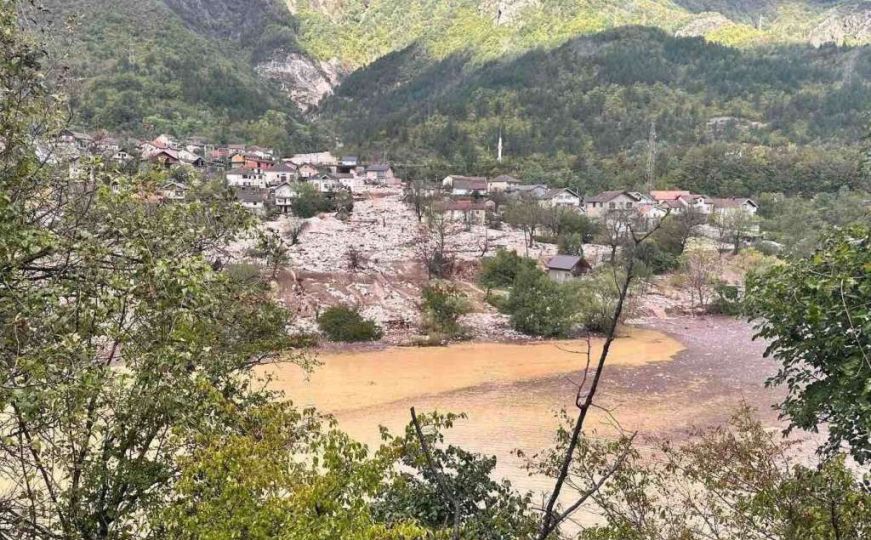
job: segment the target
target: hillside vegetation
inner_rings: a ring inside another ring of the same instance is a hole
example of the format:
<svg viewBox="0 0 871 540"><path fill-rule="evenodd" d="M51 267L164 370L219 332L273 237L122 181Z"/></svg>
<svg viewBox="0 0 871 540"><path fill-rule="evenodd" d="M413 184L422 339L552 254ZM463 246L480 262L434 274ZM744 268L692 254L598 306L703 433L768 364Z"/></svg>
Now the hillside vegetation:
<svg viewBox="0 0 871 540"><path fill-rule="evenodd" d="M367 64L386 54L417 42L432 56L442 58L460 51L470 51L478 59L490 59L539 47L556 46L575 36L627 25L655 26L673 34L705 36L710 41L729 45L746 46L776 43L815 43L861 44L871 42L871 8L863 1L770 0L638 0L631 2L606 0L287 0L290 10L300 21L300 43L311 54L322 59L337 58L355 67Z"/></svg>
<svg viewBox="0 0 871 540"><path fill-rule="evenodd" d="M858 143L866 132L871 101L871 48L791 46L747 49L728 48L696 38L675 38L652 28L630 27L574 39L557 49L532 51L518 57L477 65L469 53L458 53L437 61L419 46L388 55L351 75L321 110L322 119L332 123L350 146L365 154L385 155L432 175L453 172L482 173L510 172L523 175L527 180L569 184L585 191L612 186L639 186L645 182L651 121L656 123L656 176L660 185L679 185L711 194L749 195L765 191L804 192L866 187L869 180L860 173ZM505 162L496 164L496 146L500 130L505 140Z"/></svg>
<svg viewBox="0 0 871 540"><path fill-rule="evenodd" d="M146 0L117 2L106 0L45 0L44 4L48 11L40 16L40 23L48 28L49 44L57 63L70 66L73 83L64 89L71 93L75 124L85 127L111 129L144 136L162 132L205 135L218 140L241 139L251 140L261 133L282 133L278 145L291 139L303 145L312 140L312 134L280 88L256 75L252 64L276 50L296 51L294 22L284 7L269 0L246 2L244 6L236 2L205 2L193 0Z"/></svg>

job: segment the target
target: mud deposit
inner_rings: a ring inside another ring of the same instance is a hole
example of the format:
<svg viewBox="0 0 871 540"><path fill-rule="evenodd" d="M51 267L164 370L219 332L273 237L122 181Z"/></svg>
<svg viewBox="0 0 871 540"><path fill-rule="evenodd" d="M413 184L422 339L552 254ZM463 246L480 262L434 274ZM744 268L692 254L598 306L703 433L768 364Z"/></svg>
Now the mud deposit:
<svg viewBox="0 0 871 540"><path fill-rule="evenodd" d="M320 357L324 364L308 379L294 366L274 366L268 369L275 378L273 385L299 405L313 405L336 416L341 427L359 440L374 445L379 441L378 425L399 433L408 421L409 409L466 412L468 419L460 422L448 435L448 442L498 457L496 475L510 479L519 488L542 492L550 486L549 480L528 477L511 451L518 449L530 454L550 445L557 421L553 413L563 408L571 408L585 356L570 352L584 349L584 342L550 342L530 344L492 344L480 343L428 349L393 348L381 351ZM651 321L615 343L601 384L599 404L611 412L595 411L588 425L599 437L613 435L615 420L626 430L639 431L638 442L649 447L658 436L680 437L690 426L705 426L723 422L742 400L758 408L763 420L771 426L779 425L771 406L780 396L776 391L764 388L764 380L776 369L772 362L762 359L764 343L752 341L752 329L742 322L724 318L681 318ZM594 357L602 344L594 341Z"/></svg>

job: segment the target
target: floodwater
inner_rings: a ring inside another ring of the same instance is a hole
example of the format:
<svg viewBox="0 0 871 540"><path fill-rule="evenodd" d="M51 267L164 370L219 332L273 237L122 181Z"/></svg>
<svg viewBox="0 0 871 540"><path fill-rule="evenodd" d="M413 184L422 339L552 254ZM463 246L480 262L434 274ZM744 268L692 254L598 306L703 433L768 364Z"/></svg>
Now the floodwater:
<svg viewBox="0 0 871 540"><path fill-rule="evenodd" d="M394 348L378 351L321 355L322 364L309 377L294 365L277 365L264 368L273 378L271 385L300 406L313 406L336 417L340 427L356 439L375 447L380 441L379 426L386 426L392 433L401 433L409 420L409 407L414 406L417 411L464 412L468 416L447 433L447 442L497 458L496 478L508 478L518 488L540 493L548 490L551 480L528 476L514 450L520 450L529 455L550 446L558 421L555 415L561 408L572 411L579 375L586 362L586 342L561 341L520 344L469 343L440 348ZM752 330L745 323L723 318L675 319L654 323L645 329L635 329L613 343L596 402L609 412L595 409L586 427L600 437L614 436L616 425L628 431L638 431L637 444L652 446L659 437L678 437L691 427L723 423L742 400L758 408L765 422L775 426L777 419L770 406L778 396L763 385L773 366L762 359L764 344L751 341ZM595 363L603 341L593 340L592 358Z"/></svg>

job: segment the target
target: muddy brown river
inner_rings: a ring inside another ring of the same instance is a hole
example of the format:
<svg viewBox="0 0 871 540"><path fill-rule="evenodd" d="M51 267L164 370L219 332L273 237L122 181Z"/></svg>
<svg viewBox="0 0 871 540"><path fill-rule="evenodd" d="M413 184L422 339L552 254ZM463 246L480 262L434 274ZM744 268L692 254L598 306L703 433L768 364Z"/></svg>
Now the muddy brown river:
<svg viewBox="0 0 871 540"><path fill-rule="evenodd" d="M340 427L353 437L372 446L378 444L380 424L400 433L409 420L409 408L414 405L418 411L464 412L469 416L447 434L448 442L498 458L496 476L510 479L519 489L545 492L551 484L547 479L528 477L512 450L518 449L530 454L550 445L557 422L554 414L562 408L571 409L579 372L584 367L586 343L569 341L522 344L471 343L439 348L393 348L382 351L320 355L322 364L309 376L293 365L278 365L265 368L273 378L272 387L281 390L299 406L314 406L337 417ZM601 385L598 404L611 411L611 416L598 410L587 425L600 436L613 436L615 420L626 430L639 431L638 444L651 446L657 437L679 437L690 427L722 423L742 400L757 407L766 424L778 425L771 406L780 395L764 386L764 379L774 371L774 364L762 359L763 343L752 341L752 329L738 320L715 318L653 320L614 342ZM593 340L593 359L597 357L602 340Z"/></svg>

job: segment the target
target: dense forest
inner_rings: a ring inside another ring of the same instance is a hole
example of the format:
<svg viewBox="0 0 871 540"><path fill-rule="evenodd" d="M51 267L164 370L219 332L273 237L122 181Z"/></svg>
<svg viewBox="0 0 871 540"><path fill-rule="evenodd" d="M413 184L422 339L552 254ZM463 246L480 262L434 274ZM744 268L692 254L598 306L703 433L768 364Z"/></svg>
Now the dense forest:
<svg viewBox="0 0 871 540"><path fill-rule="evenodd" d="M255 140L260 134L280 132L285 140L304 146L313 141L313 132L281 89L256 74L253 64L276 50L296 51L294 20L284 7L270 0L247 1L244 6L231 2L195 2L151 0L117 2L104 0L47 0L34 20L40 29L52 38L48 41L54 63L70 70L63 91L70 93L75 124L88 128L99 128L145 136L165 132L181 135L197 134L220 140Z"/></svg>
<svg viewBox="0 0 871 540"><path fill-rule="evenodd" d="M421 48L413 47L388 55L351 75L319 112L321 121L332 123L350 146L364 154L387 156L425 174L510 172L529 180L572 185L585 192L611 186L639 186L644 184L650 152L651 124L655 126L657 185L678 185L713 195L748 195L771 191L791 193L833 191L842 187L867 190L868 178L860 172L862 138L867 133L871 96L871 48L784 46L741 50L710 43L700 38L675 38L658 29L629 27L575 39L556 49L532 51L515 58L489 62L479 67L469 55L457 54L436 62ZM496 149L499 133L503 135L505 161L496 163Z"/></svg>
<svg viewBox="0 0 871 540"><path fill-rule="evenodd" d="M853 44L868 43L871 37L867 29L867 2L852 0L639 0L629 2L606 0L288 0L288 5L300 23L299 43L311 54L322 59L337 58L355 67L363 66L386 54L419 43L432 57L443 58L457 52L470 51L479 59L491 59L528 50L534 47L555 47L573 37L628 25L642 25L660 28L672 34L688 36L703 36L711 42L744 47L780 43L826 43Z"/></svg>

